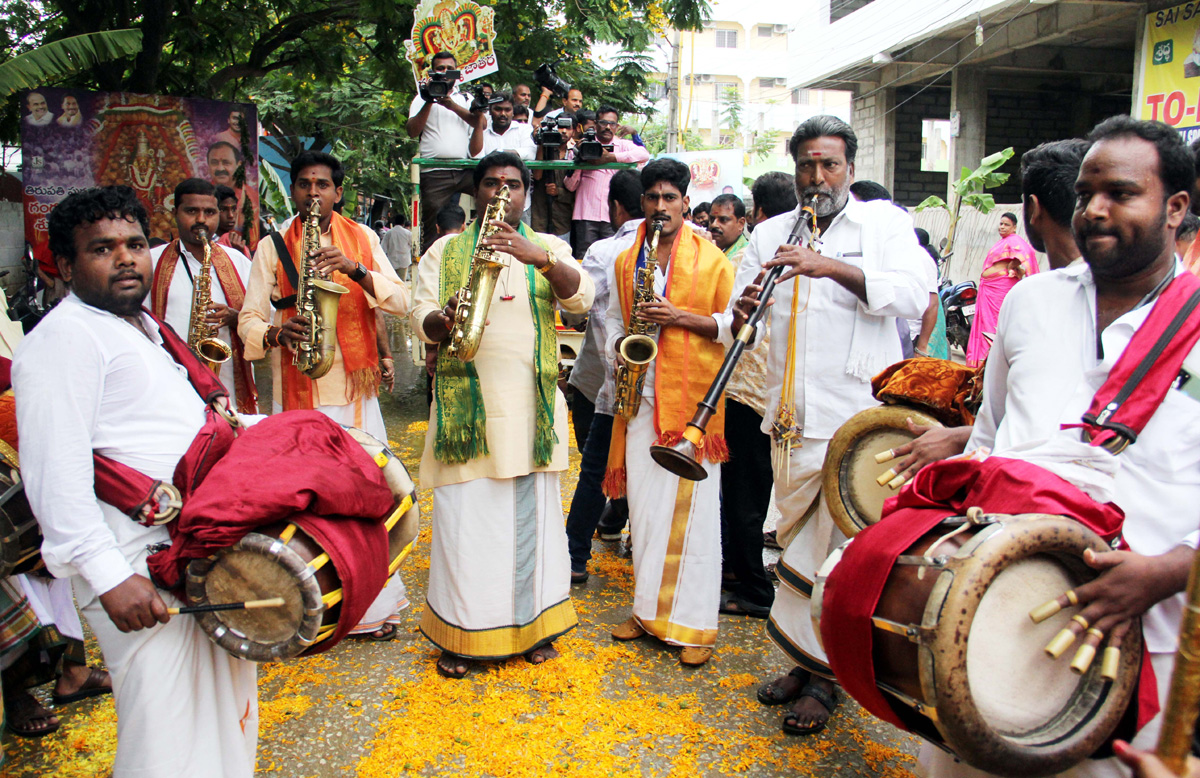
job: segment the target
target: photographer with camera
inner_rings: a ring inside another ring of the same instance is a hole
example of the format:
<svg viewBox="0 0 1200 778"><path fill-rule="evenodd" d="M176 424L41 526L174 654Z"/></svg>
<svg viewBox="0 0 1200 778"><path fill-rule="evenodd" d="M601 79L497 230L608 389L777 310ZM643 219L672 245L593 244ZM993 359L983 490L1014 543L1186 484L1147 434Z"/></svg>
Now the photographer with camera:
<svg viewBox="0 0 1200 778"><path fill-rule="evenodd" d="M545 63L538 67L534 74L534 78L542 90L539 99L533 110L534 119L553 118L565 113L572 114L578 113L582 107L582 94L580 90L572 88L571 84L557 75L553 64ZM553 95L561 100L561 107L550 111L548 105L549 100Z"/></svg>
<svg viewBox="0 0 1200 778"><path fill-rule="evenodd" d="M611 236L613 232L609 216L608 194L611 180L617 171L613 169L578 169L565 179L565 188L576 193L573 212L574 232L573 246L576 257L582 257L590 245L597 240ZM639 169L649 158L648 151L631 140L614 137L620 118L617 110L610 106L602 106L598 112L594 129L584 128L584 134L575 150L575 159L578 165L620 162L638 163Z"/></svg>
<svg viewBox="0 0 1200 778"><path fill-rule="evenodd" d="M420 137L418 157L438 159L468 159L472 129L486 123L486 100L477 95L474 100L456 89L460 75L454 54L443 51L433 55L428 79L418 85L419 93L413 100L406 128L411 137ZM435 216L441 207L456 198L459 193L471 193L472 177L469 170L423 167L421 171L421 232L422 254L435 240Z"/></svg>
<svg viewBox="0 0 1200 778"><path fill-rule="evenodd" d="M531 215L531 224L536 231L554 234L565 241L570 242L572 228L572 217L575 199L574 192L566 189L564 183L569 172L562 170L539 170L533 170L533 201ZM595 117L590 112L582 111L578 115L562 113L554 117L547 116L535 125L534 138L537 147L536 160L572 160L576 141L576 128L582 128L585 116Z"/></svg>
<svg viewBox="0 0 1200 778"><path fill-rule="evenodd" d="M513 151L525 161L534 159L536 147L528 126L513 122L514 106L512 99L507 93L501 92L493 96L489 102L490 127L476 126L473 131L470 142L471 158L481 158L495 151Z"/></svg>

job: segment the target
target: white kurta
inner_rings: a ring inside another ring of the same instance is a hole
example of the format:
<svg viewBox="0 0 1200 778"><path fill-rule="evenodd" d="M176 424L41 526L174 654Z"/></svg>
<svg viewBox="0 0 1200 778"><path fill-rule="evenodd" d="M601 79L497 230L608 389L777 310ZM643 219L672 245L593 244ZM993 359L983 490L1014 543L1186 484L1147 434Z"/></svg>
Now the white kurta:
<svg viewBox="0 0 1200 778"><path fill-rule="evenodd" d="M113 776L215 778L252 775L257 742L257 695L254 664L232 657L207 639L191 617L173 617L169 623L126 634L117 630L97 598L134 574L147 575L147 545L169 541L165 527L145 528L94 496L93 450L155 478L170 481L177 463L204 422L204 405L183 372L162 347L152 321L142 318L154 341L124 319L92 307L70 294L21 342L12 365L18 423L26 433L21 452L24 489L44 535L42 554L49 570L58 577L74 576L76 598L98 639L113 680L118 719L118 744ZM164 593L168 606L180 604Z"/></svg>
<svg viewBox="0 0 1200 778"><path fill-rule="evenodd" d="M194 291L193 281L200 268L200 258L193 257L184 245L177 241L179 249L179 259L168 290L167 305L164 319L184 340L188 340ZM229 256L244 288L248 282L251 265L250 259L236 248L222 246L223 251ZM221 365L218 377L229 393L232 407L237 408L237 402L234 377L234 358ZM212 299L214 303L229 305L214 268L210 270ZM227 344L232 344L232 334L230 326L220 326L216 335ZM155 269L169 244L150 250Z"/></svg>
<svg viewBox="0 0 1200 778"><path fill-rule="evenodd" d="M1061 423L1077 423L1151 308L1149 304L1122 315L1101 333L1104 357L1097 357L1095 284L1086 263L1028 278L1010 292L1002 308L985 378L984 401L967 448L988 447L997 455L1059 436L1079 437L1079 430L1060 430ZM1133 551L1148 555L1162 554L1181 544L1196 546L1200 488L1200 403L1172 389L1134 444L1118 456L1115 503L1125 511L1124 537ZM1185 596L1181 593L1155 606L1143 617L1143 630L1158 679L1160 699L1165 699ZM931 776L985 775L956 762L943 752L927 747L921 756ZM1114 759L1087 762L1063 775L1073 776L1114 776L1128 774ZM1153 748L1161 721L1161 713L1132 741L1136 747Z"/></svg>
<svg viewBox="0 0 1200 778"><path fill-rule="evenodd" d="M918 318L928 306L927 255L917 244L910 216L888 203L850 200L821 236L820 253L863 269L867 296L866 303L834 280L797 277L774 288L774 304L768 313L771 336L767 358L766 407L762 430L769 433L782 396L793 295L800 295L795 337L793 405L803 433L800 447L793 447L788 477L779 468L774 474L776 500L782 516L776 530L784 550L779 567L781 585L772 609L767 633L795 663L822 675L831 675L810 620L810 596L813 576L841 536L820 497L821 471L827 442L847 419L874 404L869 379L850 375L849 368L855 348L873 347L872 357L883 367L902 359L893 317ZM732 346L732 304L788 237L799 215L799 209L757 224L738 268L730 308L718 318L722 342ZM762 324L754 345L762 340Z"/></svg>
<svg viewBox="0 0 1200 778"><path fill-rule="evenodd" d="M562 393L553 390L555 447L548 465L534 464L536 377L534 355L536 336L525 266L511 258L496 286L480 348L474 360L485 410L488 453L464 463L447 464L436 459L433 443L441 415L435 393L420 471L421 486L434 488L430 573L422 631L438 648L471 658L492 659L522 654L552 640L578 623L569 595L570 569L558 474L567 465L567 410ZM415 334L431 344L422 324L431 311L438 310L442 254L449 237L435 242L419 264L411 321ZM580 286L573 297L556 301L565 310L580 314L590 307L594 291L590 278L570 256L569 246L551 236L541 235L559 262L580 271Z"/></svg>

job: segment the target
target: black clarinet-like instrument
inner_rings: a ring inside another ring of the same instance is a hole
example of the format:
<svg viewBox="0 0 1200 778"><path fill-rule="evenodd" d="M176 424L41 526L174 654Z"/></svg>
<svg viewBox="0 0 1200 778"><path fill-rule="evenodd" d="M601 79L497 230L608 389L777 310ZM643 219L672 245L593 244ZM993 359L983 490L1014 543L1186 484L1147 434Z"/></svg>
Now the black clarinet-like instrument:
<svg viewBox="0 0 1200 778"><path fill-rule="evenodd" d="M717 406L736 366L764 315L775 286L786 266L780 265L770 269L764 279L757 307L740 329L732 346L727 353L715 379L704 397L698 404L696 412L685 428L680 441L671 446L655 445L651 446L651 456L658 465L682 478L694 481L704 480L708 475L700 461L700 447L704 439L708 422L717 411ZM797 245L806 230L815 232L816 216L815 210L817 195L804 207L784 245Z"/></svg>

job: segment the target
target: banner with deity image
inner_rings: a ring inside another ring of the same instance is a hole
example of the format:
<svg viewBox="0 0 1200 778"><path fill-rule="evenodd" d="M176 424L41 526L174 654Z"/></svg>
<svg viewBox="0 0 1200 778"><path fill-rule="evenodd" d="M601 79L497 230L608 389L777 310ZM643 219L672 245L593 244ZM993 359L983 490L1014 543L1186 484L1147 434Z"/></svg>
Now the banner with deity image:
<svg viewBox="0 0 1200 778"><path fill-rule="evenodd" d="M445 51L454 55L461 74L461 82L467 82L498 71L498 63L493 46L496 34L493 21L493 9L468 0L422 0L414 12L414 24L411 39L404 42L408 60L412 64L415 82L419 83L427 79L434 54Z"/></svg>
<svg viewBox="0 0 1200 778"><path fill-rule="evenodd" d="M692 205L708 201L722 194L732 194L742 196L745 188L743 178L745 154L739 149L669 153L658 155L662 157L673 158L688 165L691 176L688 192Z"/></svg>
<svg viewBox="0 0 1200 778"><path fill-rule="evenodd" d="M132 187L149 212L151 236L168 241L175 236L173 188L185 178L197 177L232 188L239 198L238 228L249 225L248 243L253 246L258 236L258 188L257 113L253 105L187 98L44 88L21 94L22 170L26 241L35 247L35 254L45 256L47 218L54 205L72 192L94 186L121 184Z"/></svg>

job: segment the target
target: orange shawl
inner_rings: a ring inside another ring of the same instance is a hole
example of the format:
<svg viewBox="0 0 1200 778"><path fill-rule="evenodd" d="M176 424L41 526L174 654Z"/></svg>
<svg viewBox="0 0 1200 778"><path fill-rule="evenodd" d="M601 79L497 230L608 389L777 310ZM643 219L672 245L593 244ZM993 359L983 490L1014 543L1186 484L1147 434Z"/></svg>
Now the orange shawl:
<svg viewBox="0 0 1200 778"><path fill-rule="evenodd" d="M235 325L230 328L235 390L238 412L246 414L257 414L257 390L251 364L244 356L244 346ZM161 320L165 320L170 285L180 257L179 240L174 240L165 249L154 269L151 296L151 312ZM224 294L228 307L240 310L244 304L245 288L232 261L220 246L214 243L211 252L212 267ZM180 334L186 341L190 336L190 332ZM214 366L214 372L219 375L219 366Z"/></svg>
<svg viewBox="0 0 1200 778"><path fill-rule="evenodd" d="M665 327L659 333L654 386L656 444L670 446L678 442L698 403L707 392L723 361L725 350L721 344L704 338L682 327ZM725 310L732 290L734 275L733 268L721 250L709 241L701 239L685 223L677 236L667 271L666 298L683 312L706 316ZM610 497L623 497L626 490L626 421L618 415L614 420L608 463L602 489ZM634 274L645 239L645 223L639 227L634 244L617 259L615 267L617 287L623 317L628 323L633 300ZM724 403L718 403L718 411L710 420L700 450L702 457L711 462L727 462L729 454L724 434Z"/></svg>
<svg viewBox="0 0 1200 778"><path fill-rule="evenodd" d="M340 296L337 320L337 338L347 382L345 403L376 395L381 378L376 339L376 318L362 287L341 272L334 271L328 279L347 288L350 292ZM335 212L331 216L330 228L332 245L339 247L347 257L362 263L368 272L375 269L370 245L359 225ZM284 410L314 409L312 379L302 373L287 358L281 358L282 406ZM297 216L284 235L284 241L299 273L302 256L301 239L304 220ZM276 281L281 297L293 296L296 292L280 263L276 265ZM295 306L283 310L284 321L296 315Z"/></svg>

